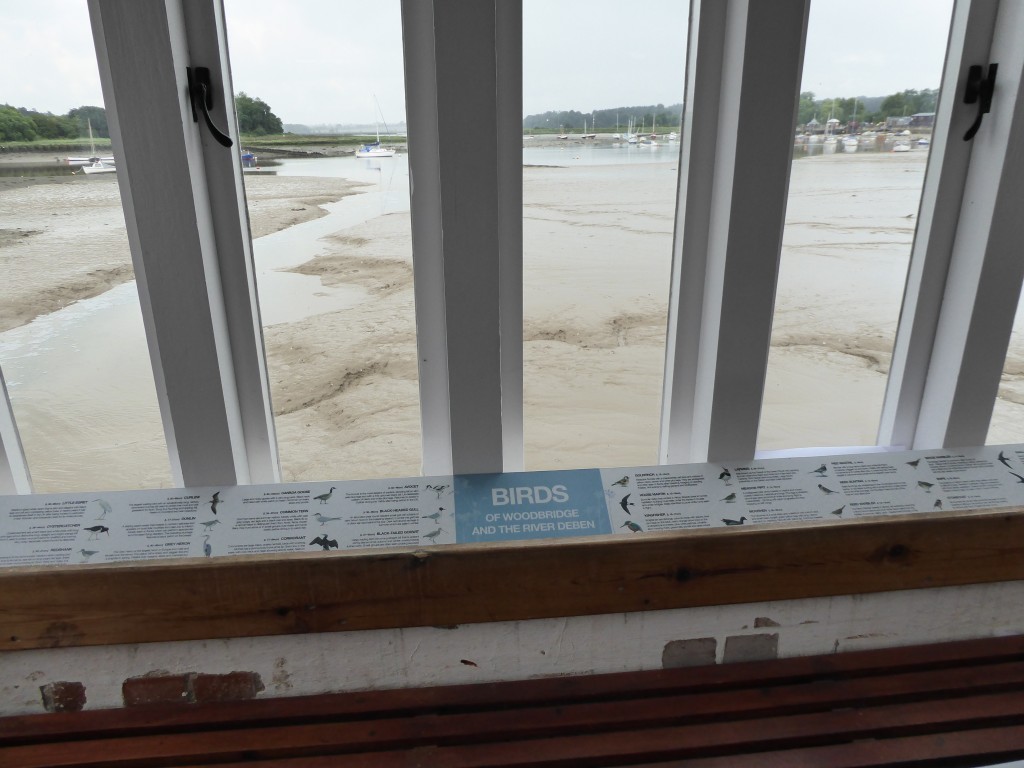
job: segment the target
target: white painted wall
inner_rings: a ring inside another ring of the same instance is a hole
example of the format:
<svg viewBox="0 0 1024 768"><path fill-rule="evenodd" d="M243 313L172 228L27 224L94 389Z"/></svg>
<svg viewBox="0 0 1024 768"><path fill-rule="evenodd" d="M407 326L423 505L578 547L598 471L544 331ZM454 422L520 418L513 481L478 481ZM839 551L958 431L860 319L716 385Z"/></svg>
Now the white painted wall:
<svg viewBox="0 0 1024 768"><path fill-rule="evenodd" d="M674 640L711 637L717 639L717 660L721 662L726 638L738 635L777 634L780 658L1024 633L1024 581L984 585L638 613L468 625L453 629L421 628L220 640L22 651L0 654L0 716L43 712L40 686L57 681L82 682L86 687L87 709L121 707L121 682L158 669L170 673L253 671L260 675L266 688L260 698L361 690L455 684L641 670L661 668L664 645Z"/></svg>

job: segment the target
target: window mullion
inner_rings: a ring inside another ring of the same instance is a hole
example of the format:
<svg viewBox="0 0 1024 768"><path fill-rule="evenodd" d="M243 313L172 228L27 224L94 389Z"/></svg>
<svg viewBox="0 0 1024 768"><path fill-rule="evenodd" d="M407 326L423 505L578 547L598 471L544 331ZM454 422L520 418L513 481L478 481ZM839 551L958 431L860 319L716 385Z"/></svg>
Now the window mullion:
<svg viewBox="0 0 1024 768"><path fill-rule="evenodd" d="M768 356L805 37L809 0L757 3L746 0L695 0L692 4L683 143L673 260L660 457L665 464L754 456Z"/></svg>
<svg viewBox="0 0 1024 768"><path fill-rule="evenodd" d="M1024 262L1020 257L1020 244L1024 239L1024 223L1019 204L1024 198L1024 156L1014 146L1024 132L1024 50L1018 31L1024 27L1024 4L1000 3L995 21L991 51L977 60L961 61L961 78L969 65L999 63L993 106L973 140L947 278L912 447L925 448L980 444L985 442L1024 279ZM958 122L973 122L978 106L960 103L961 90L952 94L953 108L967 114ZM949 141L961 141L961 135L952 134Z"/></svg>
<svg viewBox="0 0 1024 768"><path fill-rule="evenodd" d="M233 203L215 200L225 192L207 183L237 164L238 147L206 146L205 125L193 122L187 95L186 66L208 66L214 74L215 116L238 142L230 96L215 74L225 70L222 26L203 50L200 36L189 36L181 2L140 3L129 0L90 0L90 10L113 146L118 158L118 178L160 407L175 481L188 486L244 483L276 479L276 451L270 419L265 367L252 353L260 324L254 304L250 304L248 321L238 323L238 305L225 299L225 286L233 295L254 298L251 254L236 243L246 227L240 219L224 230L217 221L241 215L237 186L229 191ZM262 391L256 419L243 392L252 387ZM250 263L236 268L227 263L248 258ZM220 154L207 165L205 154ZM219 3L207 7L216 14Z"/></svg>
<svg viewBox="0 0 1024 768"><path fill-rule="evenodd" d="M523 169L522 142L523 125L522 72L522 0L498 0L494 3L496 14L496 71L499 211L499 285L501 348L501 382L503 471L522 471L524 467L523 402Z"/></svg>
<svg viewBox="0 0 1024 768"><path fill-rule="evenodd" d="M28 466L25 456L2 370L0 370L0 428L0 494L24 494L32 492L32 484Z"/></svg>
<svg viewBox="0 0 1024 768"><path fill-rule="evenodd" d="M415 283L425 474L503 471L500 229L498 151L498 86L495 3L460 3L452 0L404 1L403 12ZM473 115L473 130L466 130L467 115Z"/></svg>
<svg viewBox="0 0 1024 768"><path fill-rule="evenodd" d="M987 0L961 0L954 7L947 53L912 253L910 260L898 331L896 335L878 437L878 445L914 447L930 363L935 349L936 337L965 190L973 143L963 141L962 137L974 119L974 108L961 103L968 65L988 60L994 29L997 5Z"/></svg>

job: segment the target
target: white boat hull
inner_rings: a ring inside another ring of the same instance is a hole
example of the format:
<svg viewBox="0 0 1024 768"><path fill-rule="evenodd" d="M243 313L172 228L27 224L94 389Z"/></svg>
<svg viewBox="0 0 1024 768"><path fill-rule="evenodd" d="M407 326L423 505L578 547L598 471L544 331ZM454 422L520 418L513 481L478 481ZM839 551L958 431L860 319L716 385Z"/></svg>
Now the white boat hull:
<svg viewBox="0 0 1024 768"><path fill-rule="evenodd" d="M112 173L116 172L116 167L101 161L97 161L87 165L82 165L81 170L88 175L106 173Z"/></svg>
<svg viewBox="0 0 1024 768"><path fill-rule="evenodd" d="M366 158L393 157L396 153L396 151L392 149L381 149L363 150L356 150L355 157Z"/></svg>

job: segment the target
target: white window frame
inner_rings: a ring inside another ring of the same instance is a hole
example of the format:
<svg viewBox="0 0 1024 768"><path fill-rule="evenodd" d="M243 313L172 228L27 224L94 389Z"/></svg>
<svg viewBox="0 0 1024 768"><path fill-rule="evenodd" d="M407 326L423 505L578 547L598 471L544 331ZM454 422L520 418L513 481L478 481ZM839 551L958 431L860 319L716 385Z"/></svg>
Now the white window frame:
<svg viewBox="0 0 1024 768"><path fill-rule="evenodd" d="M142 307L175 481L183 486L277 481L280 475L238 151L214 145L202 124L193 123L185 89L185 66L209 66L216 84L214 113L237 141L222 0L89 0L111 131ZM415 281L425 473L495 472L522 469L522 392L521 1L403 0ZM766 370L809 0L693 0L665 374L660 460L671 463L754 456ZM1024 155L1008 150L1024 132L1024 5L989 0L956 0L933 144L878 441L880 447L931 448L984 442L1024 275L1024 265L1010 246L1024 238ZM970 145L959 138L977 107L960 103L967 66L1000 63L993 108ZM20 493L32 489L6 390L0 408L0 482ZM469 136L455 125L471 104L481 123ZM759 140L750 142L748 128L756 116Z"/></svg>

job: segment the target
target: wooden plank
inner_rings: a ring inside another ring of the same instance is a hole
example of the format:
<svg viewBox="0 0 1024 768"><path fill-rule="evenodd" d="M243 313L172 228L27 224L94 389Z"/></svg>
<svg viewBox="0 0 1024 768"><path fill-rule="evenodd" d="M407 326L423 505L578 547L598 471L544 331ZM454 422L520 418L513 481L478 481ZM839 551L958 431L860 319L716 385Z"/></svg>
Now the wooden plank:
<svg viewBox="0 0 1024 768"><path fill-rule="evenodd" d="M505 710L526 706L563 705L582 700L614 702L642 697L675 696L741 688L793 685L823 677L836 682L852 677L903 674L936 669L951 670L997 667L1003 671L1007 662L1024 661L1024 635L919 646L888 648L811 657L801 657L701 667L516 681L263 699L187 706L175 705L19 716L0 718L0 745L138 734L216 729L222 724L244 721L251 726L283 725L356 717L386 717L421 711L441 713L471 709L499 708ZM972 689L977 680L968 677Z"/></svg>
<svg viewBox="0 0 1024 768"><path fill-rule="evenodd" d="M1014 508L967 513L961 512L797 526L785 525L684 531L631 538L612 537L348 552L216 558L87 566L0 569L0 650L427 626L653 610L959 585L1024 579L1024 509Z"/></svg>
<svg viewBox="0 0 1024 768"><path fill-rule="evenodd" d="M781 752L699 759L686 762L687 768L826 768L870 768L876 766L929 766L942 765L939 760L961 758L961 762L945 763L958 766L979 765L1024 758L1024 726L1013 725L1003 727L954 732L804 749Z"/></svg>
<svg viewBox="0 0 1024 768"><path fill-rule="evenodd" d="M231 729L46 743L0 749L0 758L28 768L38 766L117 765L121 755L129 762L139 755L149 761L212 758L220 760L360 752L435 745L466 745L466 764L484 765L487 751L504 754L503 761L517 753L525 765L545 754L624 756L640 749L685 751L704 755L708 749L762 750L767 745L798 746L919 731L923 726L986 725L997 719L1017 716L1024 704L1024 663L969 670L941 671L833 682L826 680L780 689L747 688L735 691L619 701L438 715L409 713L397 717L272 727L233 723ZM998 686L1010 692L965 696L974 680L978 692ZM887 702L928 697L926 701Z"/></svg>

